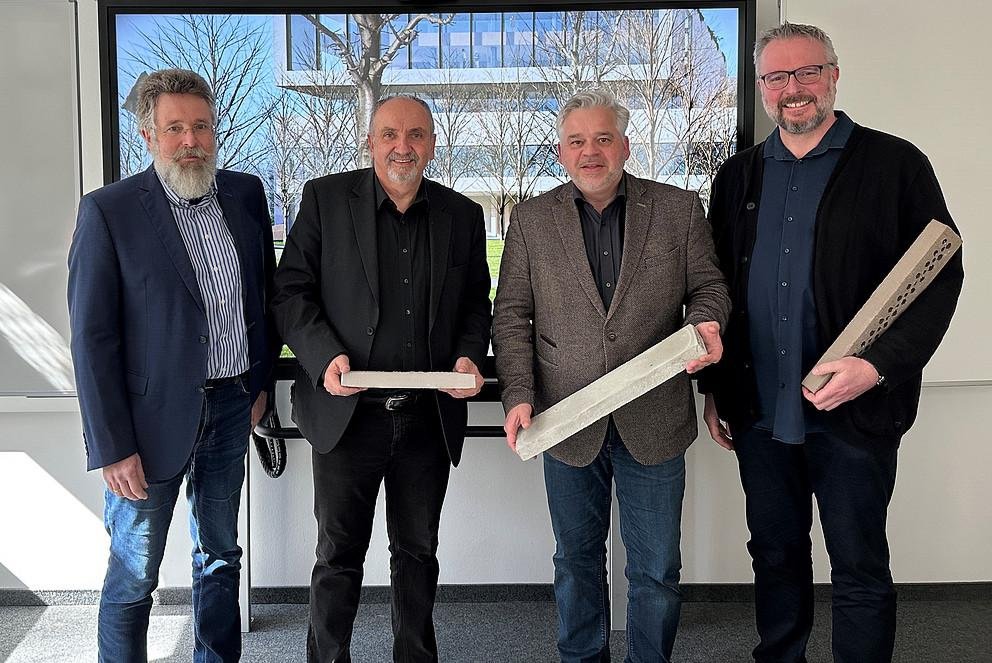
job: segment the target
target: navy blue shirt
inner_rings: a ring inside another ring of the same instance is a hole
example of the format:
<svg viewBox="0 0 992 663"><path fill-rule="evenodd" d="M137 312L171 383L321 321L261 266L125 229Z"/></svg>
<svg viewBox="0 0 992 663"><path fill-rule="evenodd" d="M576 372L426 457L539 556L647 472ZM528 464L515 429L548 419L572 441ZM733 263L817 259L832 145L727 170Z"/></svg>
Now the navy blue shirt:
<svg viewBox="0 0 992 663"><path fill-rule="evenodd" d="M802 397L801 380L819 358L816 315L812 287L812 273L816 215L823 192L854 126L847 114L837 112L835 121L817 146L799 160L785 146L776 127L763 146L764 170L755 244L752 254L747 296L749 325L754 368L757 382L760 414L756 427L772 431L772 438L788 443L802 443L806 432L823 432L815 410Z"/></svg>

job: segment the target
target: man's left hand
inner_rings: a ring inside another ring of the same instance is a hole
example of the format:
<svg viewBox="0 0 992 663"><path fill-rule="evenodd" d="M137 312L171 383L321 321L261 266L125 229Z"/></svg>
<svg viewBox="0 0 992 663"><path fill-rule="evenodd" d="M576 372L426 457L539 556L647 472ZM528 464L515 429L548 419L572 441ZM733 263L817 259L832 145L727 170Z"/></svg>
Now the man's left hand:
<svg viewBox="0 0 992 663"><path fill-rule="evenodd" d="M263 391L259 393L259 394L251 409L251 428L253 429L258 424L265 412L267 403L267 392Z"/></svg>
<svg viewBox="0 0 992 663"><path fill-rule="evenodd" d="M450 395L455 398L468 398L477 395L481 390L484 381L479 370L473 361L467 357L462 356L458 358L454 366L454 371L460 373L469 373L475 375L475 387L467 389L445 389L439 390Z"/></svg>
<svg viewBox="0 0 992 663"><path fill-rule="evenodd" d="M703 341L706 348L706 354L699 357L688 362L686 366L686 372L690 374L694 373L709 365L717 363L722 358L723 347L720 335L720 324L714 321L698 323L695 327Z"/></svg>
<svg viewBox="0 0 992 663"><path fill-rule="evenodd" d="M818 376L834 373L827 383L815 394L804 387L802 388L804 397L820 411L830 411L842 404L854 399L877 385L879 374L871 363L861 358L852 356L821 364L813 368L812 373Z"/></svg>

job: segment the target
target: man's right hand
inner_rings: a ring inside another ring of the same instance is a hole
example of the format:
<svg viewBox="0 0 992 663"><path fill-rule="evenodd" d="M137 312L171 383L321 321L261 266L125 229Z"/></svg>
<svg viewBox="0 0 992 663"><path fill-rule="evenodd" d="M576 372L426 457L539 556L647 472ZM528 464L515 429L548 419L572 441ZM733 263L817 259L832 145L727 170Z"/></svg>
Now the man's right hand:
<svg viewBox="0 0 992 663"><path fill-rule="evenodd" d="M347 355L342 354L335 357L330 363L324 373L323 382L324 389L329 393L336 396L351 396L365 390L364 388L359 388L345 387L341 385L341 375L350 371L350 363Z"/></svg>
<svg viewBox="0 0 992 663"><path fill-rule="evenodd" d="M117 495L133 501L147 499L147 484L139 455L135 453L127 458L102 468L103 477L109 490Z"/></svg>
<svg viewBox="0 0 992 663"><path fill-rule="evenodd" d="M703 419L713 440L720 446L730 451L734 451L733 439L728 425L720 420L712 394L706 394L705 398Z"/></svg>
<svg viewBox="0 0 992 663"><path fill-rule="evenodd" d="M513 407L506 415L504 426L508 445L511 450L516 451L516 440L518 431L521 427L525 429L530 427L532 411L532 406L527 403L522 403Z"/></svg>

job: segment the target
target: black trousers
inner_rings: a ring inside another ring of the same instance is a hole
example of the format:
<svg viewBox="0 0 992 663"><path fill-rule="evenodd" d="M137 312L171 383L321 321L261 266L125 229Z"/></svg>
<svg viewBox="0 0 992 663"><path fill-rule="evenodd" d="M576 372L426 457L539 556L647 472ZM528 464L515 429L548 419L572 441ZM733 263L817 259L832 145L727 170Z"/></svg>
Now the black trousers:
<svg viewBox="0 0 992 663"><path fill-rule="evenodd" d="M871 446L853 444L829 433L808 434L803 445L788 445L772 439L768 431L753 429L733 436L746 500L746 515L751 538L747 546L753 560L757 629L761 640L752 655L760 663L803 663L813 621L813 575L811 555L812 495L816 498L831 569L832 597L832 650L835 663L885 663L891 661L895 637L896 597L889 567L889 552L885 529L887 509L895 483L897 450L895 445Z"/></svg>
<svg viewBox="0 0 992 663"><path fill-rule="evenodd" d="M310 597L310 620L307 648L310 663L350 663L350 647L353 625L360 598L364 562L371 536L374 513L380 484L385 486L386 519L389 542L394 661L408 663L438 660L432 614L435 600L439 568L436 556L440 515L451 466L433 399L425 399L397 411L387 411L379 404L360 402L338 446L326 454L313 453L314 509L318 530L315 565L312 573Z"/></svg>

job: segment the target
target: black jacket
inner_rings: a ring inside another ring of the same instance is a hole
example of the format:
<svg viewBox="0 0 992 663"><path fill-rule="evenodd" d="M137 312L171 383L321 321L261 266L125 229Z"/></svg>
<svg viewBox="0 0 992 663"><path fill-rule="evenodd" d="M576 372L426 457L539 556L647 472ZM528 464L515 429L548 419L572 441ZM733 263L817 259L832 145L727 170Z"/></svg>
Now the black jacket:
<svg viewBox="0 0 992 663"><path fill-rule="evenodd" d="M955 228L931 165L925 155L909 142L891 135L856 125L824 192L817 212L813 266L813 289L821 354L844 328L932 218ZM758 417L757 389L751 358L747 305L749 262L755 240L763 175L763 143L730 157L714 180L709 214L721 267L728 283L733 304L732 317L724 333L725 352L721 363L706 370L700 378L700 391L714 394L719 414L734 430L749 427ZM922 371L943 338L954 310L964 278L960 250L931 284L889 329L861 355L886 377L886 383L822 416L829 430L862 441L882 441L896 445L915 420L920 393Z"/></svg>
<svg viewBox="0 0 992 663"><path fill-rule="evenodd" d="M305 183L301 206L275 275L276 292L273 303L276 324L299 363L293 393L293 417L299 428L318 452L326 453L337 444L353 413L358 396L334 397L323 389L323 373L334 356L347 353L352 370L366 370L379 318L379 275L372 170L366 169L322 177ZM481 368L488 351L491 319L490 286L482 208L466 197L436 183L427 180L428 215L431 249L428 323L431 370L451 371L457 358L465 355ZM453 464L459 462L467 419L466 402L435 391L449 455Z"/></svg>

